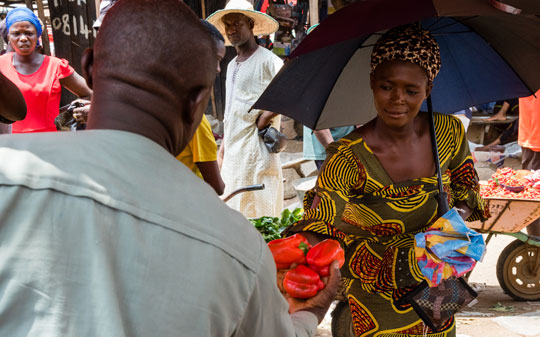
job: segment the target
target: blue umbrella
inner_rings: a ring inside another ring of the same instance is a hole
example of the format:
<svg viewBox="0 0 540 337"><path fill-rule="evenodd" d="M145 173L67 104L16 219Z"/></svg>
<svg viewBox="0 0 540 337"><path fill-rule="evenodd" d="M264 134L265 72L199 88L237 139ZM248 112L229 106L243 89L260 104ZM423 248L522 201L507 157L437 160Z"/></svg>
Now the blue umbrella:
<svg viewBox="0 0 540 337"><path fill-rule="evenodd" d="M493 9L495 13L485 16L435 17L428 11L422 11L417 7L427 1L379 0L368 0L343 8L323 22L303 41L255 104L254 108L272 111L288 116L313 129L320 129L365 123L375 117L371 91L369 86L370 56L373 44L387 28L415 21L432 33L439 43L441 50L442 68L434 83L432 94L433 112L452 113L476 105L499 100L533 95L540 87L540 17L532 15L512 15ZM354 20L349 23L350 30L342 33L343 20ZM388 10L392 8L404 11L400 16ZM336 36L335 41L327 41L330 36ZM370 25L374 27L374 31L369 31ZM426 102L423 109L428 110Z"/></svg>
<svg viewBox="0 0 540 337"><path fill-rule="evenodd" d="M286 115L313 129L321 129L366 123L376 116L369 81L371 49L385 29L409 23L417 23L431 32L438 42L441 50L442 69L434 82L434 87L423 107L433 119L432 112L451 113L479 104L505 99L533 95L540 87L540 17L528 14L516 15L520 11L504 5L498 6L515 14L510 14L490 7L487 1L471 0L463 3L458 1L414 0L364 0L339 11L324 21L307 36L273 80L253 107ZM431 119L431 134L439 188L437 198L439 205L438 213L440 217L449 210L446 194L443 190L442 177L439 167L439 158L433 123ZM538 0L523 0L521 4L536 13L540 13ZM441 16L441 13L469 14L472 16ZM498 0L491 1L501 5Z"/></svg>
<svg viewBox="0 0 540 337"><path fill-rule="evenodd" d="M421 24L431 30L441 49L441 58L444 65L434 82L432 97L435 112L450 113L479 104L518 97L531 96L535 91L530 89L508 62L479 34L471 31L468 27L452 18L422 20ZM540 19L535 18L536 28L540 33ZM529 58L531 65L539 62ZM424 109L428 108L424 105Z"/></svg>

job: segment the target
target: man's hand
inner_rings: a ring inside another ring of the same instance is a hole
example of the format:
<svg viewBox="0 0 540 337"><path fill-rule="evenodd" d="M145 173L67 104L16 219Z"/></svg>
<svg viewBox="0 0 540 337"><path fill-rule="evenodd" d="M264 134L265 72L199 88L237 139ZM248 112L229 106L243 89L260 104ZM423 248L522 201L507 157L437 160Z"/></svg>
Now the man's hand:
<svg viewBox="0 0 540 337"><path fill-rule="evenodd" d="M279 114L267 111L263 111L259 116L256 121L256 125L259 131L260 130L264 129L267 126L271 124L271 120L276 116Z"/></svg>
<svg viewBox="0 0 540 337"><path fill-rule="evenodd" d="M309 311L316 315L320 324L327 312L337 293L338 288L341 276L339 269L339 263L335 260L330 267L330 274L327 278L323 278L323 282L325 283L325 287L317 293L314 297L304 300L294 298L285 293L283 293L289 304L289 313L293 313L299 311ZM282 284L284 275L286 271L278 271L278 286L281 291L284 292Z"/></svg>
<svg viewBox="0 0 540 337"><path fill-rule="evenodd" d="M90 103L92 103L88 100L82 99L78 99L74 101L73 100L72 104L75 103L82 105L82 107L78 107L73 110L73 118L80 124L86 124L87 122L88 117L88 113L90 109Z"/></svg>

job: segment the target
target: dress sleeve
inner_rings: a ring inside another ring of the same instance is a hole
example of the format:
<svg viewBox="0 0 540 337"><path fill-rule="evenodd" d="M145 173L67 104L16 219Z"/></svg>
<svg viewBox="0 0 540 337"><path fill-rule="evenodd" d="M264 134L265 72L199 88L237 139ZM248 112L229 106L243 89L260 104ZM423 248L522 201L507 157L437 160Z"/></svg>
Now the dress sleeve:
<svg viewBox="0 0 540 337"><path fill-rule="evenodd" d="M75 72L74 68L69 65L69 62L65 59L57 59L58 64L57 71L57 78L60 79L65 78L70 76Z"/></svg>
<svg viewBox="0 0 540 337"><path fill-rule="evenodd" d="M451 182L450 186L451 190L450 197L451 195L450 206L452 207L459 201L465 201L468 207L472 209L473 213L469 216L468 221L483 220L489 218L489 211L486 206L485 202L480 195L479 180L470 151L464 128L460 121L456 118L452 118L450 123L454 134L454 142L455 146L449 167L449 170Z"/></svg>
<svg viewBox="0 0 540 337"><path fill-rule="evenodd" d="M327 150L327 159L323 165L322 170L319 175L315 188L307 193L304 202L304 213L303 218L288 229L287 234L305 231L309 231L338 239L343 242L346 238L346 234L336 229L334 224L340 220L346 204L351 196L353 191L361 185L361 165L347 144L343 142L338 142L330 144ZM310 207L315 194L321 201L313 208Z"/></svg>

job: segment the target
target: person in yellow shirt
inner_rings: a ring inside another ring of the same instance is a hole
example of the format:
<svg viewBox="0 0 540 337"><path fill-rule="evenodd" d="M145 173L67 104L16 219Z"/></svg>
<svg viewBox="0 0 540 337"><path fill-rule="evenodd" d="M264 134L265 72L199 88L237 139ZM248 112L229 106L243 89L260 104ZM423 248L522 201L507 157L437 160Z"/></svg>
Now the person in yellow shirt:
<svg viewBox="0 0 540 337"><path fill-rule="evenodd" d="M204 114L201 122L188 146L177 156L177 159L187 166L190 169L198 176L212 186L218 195L223 194L225 184L221 178L217 161L217 145L209 122Z"/></svg>
<svg viewBox="0 0 540 337"><path fill-rule="evenodd" d="M201 122L188 146L177 156L177 159L183 163L197 175L211 186L212 186L218 195L222 195L224 191L225 185L221 177L219 167L217 161L217 145L209 122L204 114ZM201 21L213 38L216 48L218 58L217 71L219 74L220 70L220 63L226 53L224 42L224 38L220 32L211 24L207 21L201 20Z"/></svg>

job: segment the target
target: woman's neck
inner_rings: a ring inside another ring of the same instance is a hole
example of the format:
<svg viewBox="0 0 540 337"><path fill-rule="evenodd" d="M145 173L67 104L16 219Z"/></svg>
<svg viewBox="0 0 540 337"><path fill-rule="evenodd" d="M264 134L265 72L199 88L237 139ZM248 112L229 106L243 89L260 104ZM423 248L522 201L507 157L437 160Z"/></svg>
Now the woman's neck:
<svg viewBox="0 0 540 337"><path fill-rule="evenodd" d="M14 53L14 62L18 63L27 64L32 64L40 62L42 60L40 60L43 56L35 51L28 55L21 55L17 53Z"/></svg>
<svg viewBox="0 0 540 337"><path fill-rule="evenodd" d="M35 51L28 55L21 55L17 53L14 53L13 60L13 64L17 71L22 74L26 75L34 73L39 69L45 57Z"/></svg>
<svg viewBox="0 0 540 337"><path fill-rule="evenodd" d="M377 118L374 122L374 128L376 133L380 135L384 135L384 138L390 141L400 142L404 140L420 136L422 134L427 130L428 130L429 124L427 124L427 118L426 113L420 112L413 121L409 124L407 124L400 128L393 128L389 127L383 122Z"/></svg>

